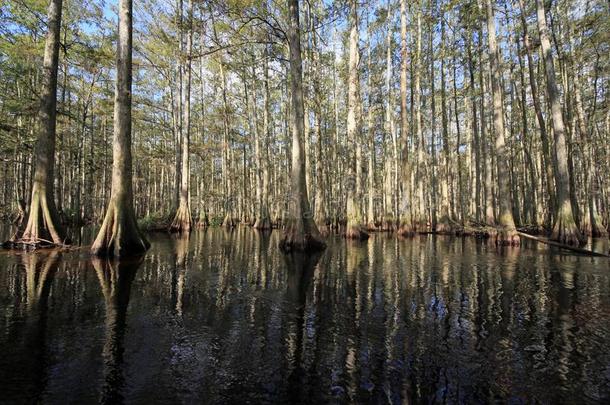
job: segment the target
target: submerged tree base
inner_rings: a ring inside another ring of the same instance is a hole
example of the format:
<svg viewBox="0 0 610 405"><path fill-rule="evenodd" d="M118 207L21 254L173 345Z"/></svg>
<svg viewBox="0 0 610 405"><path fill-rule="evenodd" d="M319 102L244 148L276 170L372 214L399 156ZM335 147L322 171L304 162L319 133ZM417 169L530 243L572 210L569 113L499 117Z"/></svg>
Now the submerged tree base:
<svg viewBox="0 0 610 405"><path fill-rule="evenodd" d="M448 216L442 216L438 221L436 225L435 233L444 235L449 234L454 234L456 231L456 226L451 220Z"/></svg>
<svg viewBox="0 0 610 405"><path fill-rule="evenodd" d="M319 232L322 237L326 237L330 234L331 230L330 225L330 221L326 219L316 219L315 222Z"/></svg>
<svg viewBox="0 0 610 405"><path fill-rule="evenodd" d="M268 216L267 217L261 218L257 218L254 223L253 228L259 230L268 230L272 229L272 225L270 220Z"/></svg>
<svg viewBox="0 0 610 405"><path fill-rule="evenodd" d="M520 246L521 242L520 237L516 228L509 228L500 226L496 228L492 231L491 235L494 239L496 245L501 246Z"/></svg>
<svg viewBox="0 0 610 405"><path fill-rule="evenodd" d="M209 220L207 214L208 213L201 215L200 216L196 224L197 228L207 228L209 225Z"/></svg>
<svg viewBox="0 0 610 405"><path fill-rule="evenodd" d="M32 251L30 250L47 249L61 247L68 247L68 244L56 244L50 241L38 239L36 240L29 240L21 238L17 240L12 240L6 241L2 243L1 247L5 249L25 250Z"/></svg>
<svg viewBox="0 0 610 405"><path fill-rule="evenodd" d="M592 216L588 211L583 218L582 228L582 232L583 236L598 237L608 237L608 231L604 228L602 220L600 215L596 213Z"/></svg>
<svg viewBox="0 0 610 405"><path fill-rule="evenodd" d="M347 239L356 240L365 240L369 238L369 235L360 224L348 224L346 228L345 236Z"/></svg>
<svg viewBox="0 0 610 405"><path fill-rule="evenodd" d="M383 232L392 232L397 229L396 228L396 224L394 218L391 216L387 216L383 218L383 219L379 230Z"/></svg>
<svg viewBox="0 0 610 405"><path fill-rule="evenodd" d="M139 229L132 213L129 213L124 209L118 207L116 202L111 201L106 214L104 221L95 241L92 246L91 251L92 255L107 257L120 257L135 256L143 254L151 246Z"/></svg>
<svg viewBox="0 0 610 405"><path fill-rule="evenodd" d="M291 252L311 252L324 250L326 245L314 223L311 219L307 219L298 221L294 220L288 222L283 235L279 243L279 249L286 253Z"/></svg>
<svg viewBox="0 0 610 405"><path fill-rule="evenodd" d="M586 242L577 227L570 207L566 204L564 204L564 208L560 209L551 233L550 239L563 244L575 246L580 246Z"/></svg>
<svg viewBox="0 0 610 405"><path fill-rule="evenodd" d="M8 249L34 249L56 247L64 247L70 244L70 240L65 236L65 232L58 215L53 202L47 196L45 190L35 190L33 193L32 202L25 226L20 221L17 231L9 241L5 242L2 246Z"/></svg>
<svg viewBox="0 0 610 405"><path fill-rule="evenodd" d="M222 227L228 228L232 228L236 226L235 222L233 218L230 214L227 214L224 219L222 223Z"/></svg>
<svg viewBox="0 0 610 405"><path fill-rule="evenodd" d="M412 224L409 220L402 220L399 225L397 231L398 236L403 237L412 237L415 235L415 231Z"/></svg>

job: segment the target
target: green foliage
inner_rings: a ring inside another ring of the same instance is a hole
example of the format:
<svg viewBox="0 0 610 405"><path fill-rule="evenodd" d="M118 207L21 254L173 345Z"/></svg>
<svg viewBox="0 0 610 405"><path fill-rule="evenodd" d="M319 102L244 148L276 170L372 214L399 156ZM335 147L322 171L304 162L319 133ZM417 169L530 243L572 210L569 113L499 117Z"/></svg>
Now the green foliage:
<svg viewBox="0 0 610 405"><path fill-rule="evenodd" d="M172 218L166 213L157 212L138 219L138 225L141 230L146 231L150 231L163 229L167 229L171 222Z"/></svg>

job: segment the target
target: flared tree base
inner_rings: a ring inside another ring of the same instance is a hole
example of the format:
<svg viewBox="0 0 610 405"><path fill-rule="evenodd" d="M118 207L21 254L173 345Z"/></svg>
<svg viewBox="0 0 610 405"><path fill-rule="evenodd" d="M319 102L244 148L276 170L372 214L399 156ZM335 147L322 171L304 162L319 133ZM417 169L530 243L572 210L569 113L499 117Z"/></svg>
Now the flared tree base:
<svg viewBox="0 0 610 405"><path fill-rule="evenodd" d="M227 228L234 228L236 225L234 220L231 215L227 214L224 219L221 226Z"/></svg>
<svg viewBox="0 0 610 405"><path fill-rule="evenodd" d="M326 244L323 240L311 218L304 220L294 220L289 222L279 243L279 249L286 253L291 252L312 252L324 250L326 248Z"/></svg>
<svg viewBox="0 0 610 405"><path fill-rule="evenodd" d="M396 224L394 219L390 216L383 218L381 225L380 230L384 232L392 232L396 230Z"/></svg>
<svg viewBox="0 0 610 405"><path fill-rule="evenodd" d="M415 235L415 230L411 222L407 220L402 220L399 225L397 231L398 236L403 237L411 237Z"/></svg>
<svg viewBox="0 0 610 405"><path fill-rule="evenodd" d="M346 228L345 235L346 239L357 240L365 240L369 238L369 234L364 229L362 225L358 224L348 224Z"/></svg>
<svg viewBox="0 0 610 405"><path fill-rule="evenodd" d="M585 239L579 231L574 220L571 210L569 212L561 210L557 217L551 233L550 239L563 244L573 246L579 246L585 243Z"/></svg>
<svg viewBox="0 0 610 405"><path fill-rule="evenodd" d="M202 215L204 216L200 216L197 222L196 227L200 229L207 228L209 225L209 220L207 214Z"/></svg>
<svg viewBox="0 0 610 405"><path fill-rule="evenodd" d="M501 246L520 246L520 237L516 229L511 229L504 227L499 227L492 231L491 237L492 237L496 245Z"/></svg>
<svg viewBox="0 0 610 405"><path fill-rule="evenodd" d="M379 229L376 223L374 222L368 222L365 228L369 232L375 232L379 230Z"/></svg>
<svg viewBox="0 0 610 405"><path fill-rule="evenodd" d="M442 235L449 235L454 234L456 230L454 225L451 221L448 216L442 216L438 221L436 225L435 233Z"/></svg>
<svg viewBox="0 0 610 405"><path fill-rule="evenodd" d="M111 201L101 228L91 249L93 255L105 257L120 257L137 256L146 252L150 246L149 243L139 229L133 214L123 207L118 207L115 201Z"/></svg>
<svg viewBox="0 0 610 405"><path fill-rule="evenodd" d="M259 230L268 230L272 229L272 225L270 220L268 216L267 217L261 218L257 218L255 222L254 223L253 228Z"/></svg>
<svg viewBox="0 0 610 405"><path fill-rule="evenodd" d="M7 248L22 249L22 248L31 249L58 247L66 246L70 244L70 240L66 237L65 232L60 222L59 216L55 209L54 204L48 204L47 196L43 191L37 192L33 192L32 202L25 227L19 226L17 231L10 240L4 243L3 247Z"/></svg>
<svg viewBox="0 0 610 405"><path fill-rule="evenodd" d="M601 216L598 214L595 215L592 220L590 215L588 213L583 217L583 222L581 227L583 236L594 237L608 237L608 231L603 227L602 222Z"/></svg>
<svg viewBox="0 0 610 405"><path fill-rule="evenodd" d="M190 210L187 204L183 204L181 203L178 208L175 216L172 222L169 227L169 232L174 233L179 233L190 232L192 227L192 220Z"/></svg>
<svg viewBox="0 0 610 405"><path fill-rule="evenodd" d="M321 236L321 237L325 238L330 235L331 230L330 225L330 221L324 218L319 218L314 220L315 223Z"/></svg>

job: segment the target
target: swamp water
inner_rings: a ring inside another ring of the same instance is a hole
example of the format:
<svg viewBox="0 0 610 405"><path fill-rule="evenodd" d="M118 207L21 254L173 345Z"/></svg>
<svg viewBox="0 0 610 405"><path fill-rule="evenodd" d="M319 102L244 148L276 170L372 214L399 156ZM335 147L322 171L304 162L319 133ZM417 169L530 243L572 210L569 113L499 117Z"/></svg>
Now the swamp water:
<svg viewBox="0 0 610 405"><path fill-rule="evenodd" d="M610 399L610 259L571 255L527 241L521 249L499 249L472 239L420 236L407 241L379 233L366 242L353 243L337 237L328 239L328 249L318 256L286 256L277 251L279 232L261 234L249 229L212 229L192 233L187 240L163 234L150 234L151 248L144 259L115 263L91 259L85 249L62 252L0 252L0 402L213 403L322 403L485 402L600 403Z"/></svg>

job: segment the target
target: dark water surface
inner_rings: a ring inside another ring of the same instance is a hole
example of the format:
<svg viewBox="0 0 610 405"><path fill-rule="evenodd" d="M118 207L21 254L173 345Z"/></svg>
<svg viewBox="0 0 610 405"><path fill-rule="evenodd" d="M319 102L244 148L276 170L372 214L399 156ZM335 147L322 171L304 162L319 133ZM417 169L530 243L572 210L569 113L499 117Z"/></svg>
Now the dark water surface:
<svg viewBox="0 0 610 405"><path fill-rule="evenodd" d="M419 402L606 403L610 397L610 260L570 255L527 242L523 248L499 250L471 239L424 236L402 241L388 235L376 235L367 242L353 243L331 237L328 248L320 257L286 256L277 252L278 231L266 236L248 229L211 229L180 240L163 234L151 235L152 247L144 259L119 264L92 260L85 251L30 253L0 253L0 402L210 403L388 403Z"/></svg>

